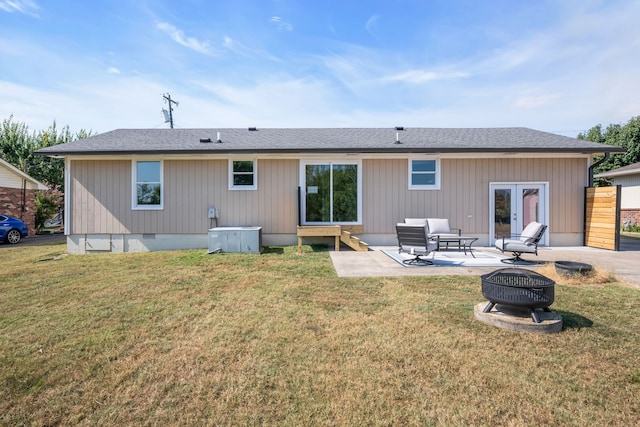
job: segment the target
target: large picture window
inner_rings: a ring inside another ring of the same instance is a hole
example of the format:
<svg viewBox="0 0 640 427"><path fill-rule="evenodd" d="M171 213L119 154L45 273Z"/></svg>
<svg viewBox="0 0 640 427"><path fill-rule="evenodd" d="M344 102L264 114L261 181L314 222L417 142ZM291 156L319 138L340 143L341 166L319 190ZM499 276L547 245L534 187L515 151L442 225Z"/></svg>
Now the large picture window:
<svg viewBox="0 0 640 427"><path fill-rule="evenodd" d="M257 162L254 160L229 160L229 190L257 190Z"/></svg>
<svg viewBox="0 0 640 427"><path fill-rule="evenodd" d="M409 159L409 189L415 190L418 189L440 189L440 163L438 159L422 159L418 160L414 159Z"/></svg>
<svg viewBox="0 0 640 427"><path fill-rule="evenodd" d="M163 177L163 165L161 161L133 161L133 179L134 183L133 194L133 209L163 209L163 187L162 183Z"/></svg>

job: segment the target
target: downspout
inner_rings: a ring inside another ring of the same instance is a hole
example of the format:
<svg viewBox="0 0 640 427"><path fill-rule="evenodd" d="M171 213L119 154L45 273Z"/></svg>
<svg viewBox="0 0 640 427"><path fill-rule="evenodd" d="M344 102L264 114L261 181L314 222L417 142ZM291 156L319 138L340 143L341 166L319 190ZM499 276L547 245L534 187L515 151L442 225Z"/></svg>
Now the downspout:
<svg viewBox="0 0 640 427"><path fill-rule="evenodd" d="M302 191L300 186L298 186L298 216L297 225L300 226L302 221L302 195L301 191Z"/></svg>
<svg viewBox="0 0 640 427"><path fill-rule="evenodd" d="M20 219L24 221L25 220L24 215L27 210L26 203L26 192L27 182L26 178L23 178L21 196L22 199L21 202ZM23 170L26 175L27 172L27 160L25 159L23 163Z"/></svg>
<svg viewBox="0 0 640 427"><path fill-rule="evenodd" d="M27 210L26 203L26 191L27 183L26 179L23 179L21 193L21 204L20 215L20 219L24 221L25 220L24 215Z"/></svg>
<svg viewBox="0 0 640 427"><path fill-rule="evenodd" d="M601 164L607 160L610 156L610 152L604 152L604 157L589 167L588 171L589 179L588 183L588 187L593 187L594 173L594 169Z"/></svg>

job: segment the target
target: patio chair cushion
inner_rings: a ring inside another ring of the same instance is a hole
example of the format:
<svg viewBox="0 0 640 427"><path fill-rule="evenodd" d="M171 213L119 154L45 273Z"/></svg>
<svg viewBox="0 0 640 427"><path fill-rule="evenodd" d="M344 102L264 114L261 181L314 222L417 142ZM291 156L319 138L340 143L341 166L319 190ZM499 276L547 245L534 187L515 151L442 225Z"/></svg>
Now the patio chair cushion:
<svg viewBox="0 0 640 427"><path fill-rule="evenodd" d="M427 218L427 222L429 229L429 233L434 235L443 234L452 234L448 219L440 218Z"/></svg>
<svg viewBox="0 0 640 427"><path fill-rule="evenodd" d="M527 225L520 236L519 240L525 244L529 245L537 239L539 234L544 226L543 224L533 221Z"/></svg>
<svg viewBox="0 0 640 427"><path fill-rule="evenodd" d="M405 218L404 223L406 225L426 225L427 223L427 219L425 218Z"/></svg>
<svg viewBox="0 0 640 427"><path fill-rule="evenodd" d="M519 239L498 239L495 244L496 248L497 248L504 252L512 252L531 253L535 253L536 250L535 246L530 245Z"/></svg>

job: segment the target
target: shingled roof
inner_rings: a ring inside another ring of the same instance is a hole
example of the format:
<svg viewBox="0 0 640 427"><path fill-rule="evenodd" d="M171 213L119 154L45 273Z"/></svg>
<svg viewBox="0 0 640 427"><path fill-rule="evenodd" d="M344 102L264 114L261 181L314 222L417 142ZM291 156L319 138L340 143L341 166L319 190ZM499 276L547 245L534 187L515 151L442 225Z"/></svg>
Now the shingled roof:
<svg viewBox="0 0 640 427"><path fill-rule="evenodd" d="M621 176L630 175L640 174L640 162L632 164L622 167L618 168L595 175L596 178L601 178Z"/></svg>
<svg viewBox="0 0 640 427"><path fill-rule="evenodd" d="M590 142L526 128L406 128L399 130L392 128L272 128L166 129L118 129L85 139L41 149L36 153L49 156L138 154L167 154L284 153L467 153L500 152L527 153L536 152L573 153L596 153L625 151L619 147Z"/></svg>

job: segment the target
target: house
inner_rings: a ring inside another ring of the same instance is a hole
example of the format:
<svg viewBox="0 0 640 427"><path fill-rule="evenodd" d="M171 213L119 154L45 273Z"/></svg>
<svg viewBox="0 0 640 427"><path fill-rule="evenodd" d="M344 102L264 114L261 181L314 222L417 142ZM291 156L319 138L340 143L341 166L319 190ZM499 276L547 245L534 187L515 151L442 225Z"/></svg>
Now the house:
<svg viewBox="0 0 640 427"><path fill-rule="evenodd" d="M606 178L611 180L614 186L621 185L620 216L620 224L640 225L640 162L632 164L595 175L596 178Z"/></svg>
<svg viewBox="0 0 640 427"><path fill-rule="evenodd" d="M35 192L38 190L47 190L47 186L31 177L4 160L0 158L0 214L5 214L23 220L29 229L31 234L35 232Z"/></svg>
<svg viewBox="0 0 640 427"><path fill-rule="evenodd" d="M528 222L535 219L550 226L541 244L558 246L583 245L584 187L588 185L593 156L605 152L620 152L621 148L524 128L395 128L237 129L119 129L80 140L39 150L37 154L65 158L65 232L70 253L102 251L122 252L207 247L207 232L212 226L261 226L265 245L295 245L298 226L339 225L371 245L395 245L395 224L407 217L447 217L453 227L461 228L464 234L479 238L478 245L492 245L497 235L520 232Z"/></svg>

